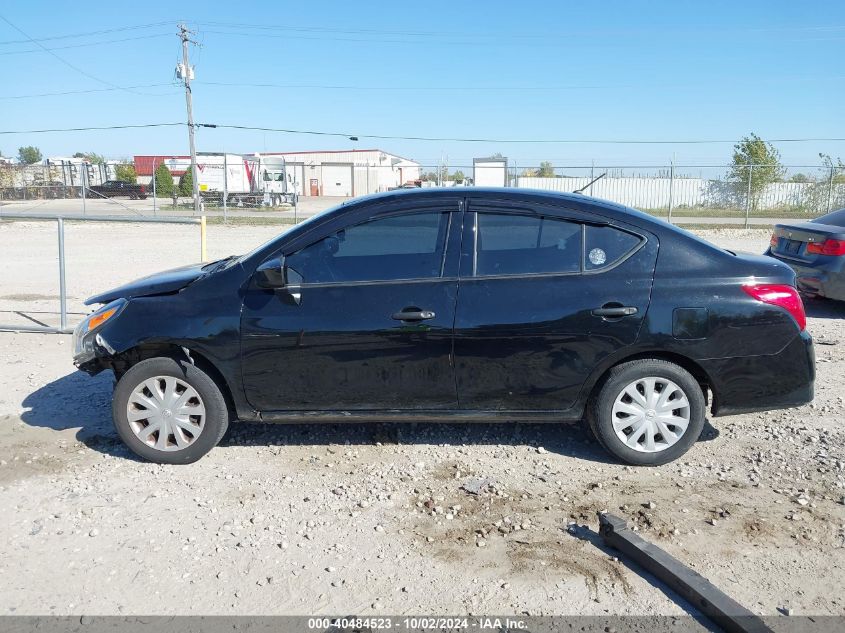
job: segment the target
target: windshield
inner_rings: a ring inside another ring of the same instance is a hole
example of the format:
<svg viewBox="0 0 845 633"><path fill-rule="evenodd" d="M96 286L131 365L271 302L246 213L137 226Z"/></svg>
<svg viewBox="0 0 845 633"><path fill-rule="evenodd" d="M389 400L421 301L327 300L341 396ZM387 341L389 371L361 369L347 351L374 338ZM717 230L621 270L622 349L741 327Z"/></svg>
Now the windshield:
<svg viewBox="0 0 845 633"><path fill-rule="evenodd" d="M811 222L816 223L836 226L845 227L845 209L841 209L825 215L811 220Z"/></svg>

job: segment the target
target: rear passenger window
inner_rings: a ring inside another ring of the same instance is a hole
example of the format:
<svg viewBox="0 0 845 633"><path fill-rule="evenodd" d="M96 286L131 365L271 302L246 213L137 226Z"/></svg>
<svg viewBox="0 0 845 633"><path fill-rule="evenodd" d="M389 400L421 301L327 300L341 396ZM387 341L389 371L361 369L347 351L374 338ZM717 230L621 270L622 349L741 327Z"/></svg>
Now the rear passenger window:
<svg viewBox="0 0 845 633"><path fill-rule="evenodd" d="M478 213L476 275L506 275L581 272L581 224L547 217Z"/></svg>
<svg viewBox="0 0 845 633"><path fill-rule="evenodd" d="M636 248L642 241L640 237L613 227L605 226L586 226L585 253L585 270L597 270L611 266L623 258Z"/></svg>

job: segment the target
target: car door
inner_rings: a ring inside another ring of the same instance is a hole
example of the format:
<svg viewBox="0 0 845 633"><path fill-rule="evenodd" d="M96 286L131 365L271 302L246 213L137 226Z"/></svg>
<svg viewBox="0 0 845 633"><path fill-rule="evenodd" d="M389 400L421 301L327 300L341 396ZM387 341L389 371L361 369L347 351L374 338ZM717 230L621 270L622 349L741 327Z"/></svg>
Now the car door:
<svg viewBox="0 0 845 633"><path fill-rule="evenodd" d="M296 302L283 291L262 290L251 283L246 292L241 322L243 380L246 397L252 406L261 411L411 409L452 409L458 407L451 351L457 287L457 265L461 232L457 198L450 203L410 208L388 208L345 227L320 236L309 244L282 252L289 277L301 278Z"/></svg>
<svg viewBox="0 0 845 633"><path fill-rule="evenodd" d="M556 207L472 203L466 213L455 328L455 356L459 403L463 410L566 410L573 406L591 370L606 357L635 342L649 303L657 249L656 237L621 226L611 226L600 217Z"/></svg>

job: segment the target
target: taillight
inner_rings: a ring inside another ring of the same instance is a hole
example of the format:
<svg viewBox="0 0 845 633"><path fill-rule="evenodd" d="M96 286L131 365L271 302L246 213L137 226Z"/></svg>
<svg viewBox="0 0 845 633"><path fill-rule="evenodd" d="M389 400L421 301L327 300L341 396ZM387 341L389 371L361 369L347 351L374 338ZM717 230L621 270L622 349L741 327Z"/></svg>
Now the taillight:
<svg viewBox="0 0 845 633"><path fill-rule="evenodd" d="M773 234L770 239L770 247L773 249L777 247L778 243L778 238L776 234Z"/></svg>
<svg viewBox="0 0 845 633"><path fill-rule="evenodd" d="M140 185L140 193L143 194L145 193L145 185L141 184L143 185Z"/></svg>
<svg viewBox="0 0 845 633"><path fill-rule="evenodd" d="M831 256L840 256L845 255L845 240L840 240L829 238L822 242L813 242L809 243L806 249L807 253Z"/></svg>
<svg viewBox="0 0 845 633"><path fill-rule="evenodd" d="M793 286L777 284L753 284L742 286L742 289L750 296L759 301L764 303L778 306L786 310L795 320L801 332L806 328L806 317L803 303L797 291Z"/></svg>

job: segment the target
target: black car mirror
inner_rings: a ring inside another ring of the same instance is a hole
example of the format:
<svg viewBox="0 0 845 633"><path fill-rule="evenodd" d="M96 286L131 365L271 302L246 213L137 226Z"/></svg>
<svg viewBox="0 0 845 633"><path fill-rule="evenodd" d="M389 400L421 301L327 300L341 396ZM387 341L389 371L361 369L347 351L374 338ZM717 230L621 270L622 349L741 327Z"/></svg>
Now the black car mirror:
<svg viewBox="0 0 845 633"><path fill-rule="evenodd" d="M285 287L284 269L283 260L280 258L274 258L261 264L256 270L255 277L256 285L261 288L270 289L277 289Z"/></svg>
<svg viewBox="0 0 845 633"><path fill-rule="evenodd" d="M256 285L261 288L276 290L290 302L297 305L301 302L300 285L303 280L302 276L296 271L286 266L283 257L274 258L263 263L256 269L255 278Z"/></svg>

